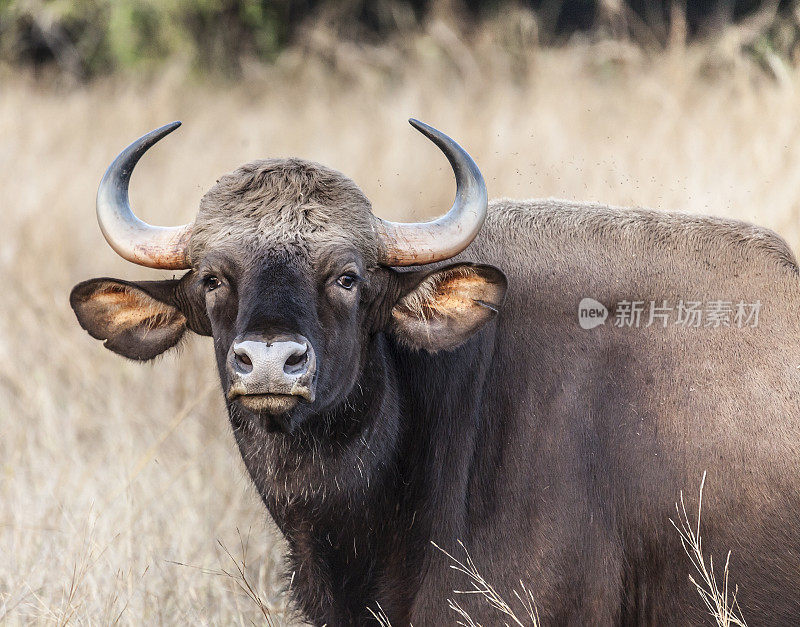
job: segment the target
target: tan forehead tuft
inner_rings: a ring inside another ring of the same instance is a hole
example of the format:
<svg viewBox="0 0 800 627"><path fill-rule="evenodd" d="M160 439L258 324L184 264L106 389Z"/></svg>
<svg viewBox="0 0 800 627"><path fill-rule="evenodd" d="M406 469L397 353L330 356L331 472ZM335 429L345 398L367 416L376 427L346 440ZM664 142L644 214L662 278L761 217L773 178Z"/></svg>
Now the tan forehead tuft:
<svg viewBox="0 0 800 627"><path fill-rule="evenodd" d="M207 251L216 247L238 244L265 247L280 245L311 247L329 240L344 238L362 254L368 264L374 264L377 256L377 242L373 227L370 202L354 182L342 174L321 165L297 159L274 159L252 162L221 178L202 199L189 247L190 258L194 263Z"/></svg>

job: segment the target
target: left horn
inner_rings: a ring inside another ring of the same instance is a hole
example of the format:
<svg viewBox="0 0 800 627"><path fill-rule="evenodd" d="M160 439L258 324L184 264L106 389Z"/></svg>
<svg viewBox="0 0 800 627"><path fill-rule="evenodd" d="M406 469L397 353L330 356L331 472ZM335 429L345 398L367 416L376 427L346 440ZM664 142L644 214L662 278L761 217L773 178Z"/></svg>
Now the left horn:
<svg viewBox="0 0 800 627"><path fill-rule="evenodd" d="M466 151L447 135L415 119L409 119L410 124L434 143L445 154L454 171L457 187L455 201L447 214L433 221L420 223L397 223L375 218L375 224L381 243L381 264L389 266L423 265L451 258L461 252L475 239L485 220L488 206L488 197L484 180L476 164Z"/></svg>
<svg viewBox="0 0 800 627"><path fill-rule="evenodd" d="M152 268L167 269L185 269L190 267L187 255L187 246L191 232L191 224L175 227L164 227L152 226L138 219L131 209L128 193L130 178L134 168L143 154L157 142L180 126L181 122L174 122L150 132L129 145L111 164L102 179L98 190L96 204L98 222L105 238L111 247L121 256L131 262Z"/></svg>

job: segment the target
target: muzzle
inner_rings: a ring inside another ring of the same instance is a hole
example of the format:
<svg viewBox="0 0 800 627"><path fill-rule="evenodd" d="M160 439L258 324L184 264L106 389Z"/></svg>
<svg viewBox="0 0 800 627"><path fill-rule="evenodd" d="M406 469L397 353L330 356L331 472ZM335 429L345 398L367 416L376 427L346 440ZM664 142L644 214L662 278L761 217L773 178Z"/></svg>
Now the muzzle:
<svg viewBox="0 0 800 627"><path fill-rule="evenodd" d="M238 400L246 406L260 409L259 405L264 405L263 409L274 413L287 405L293 406L301 399L309 403L314 402L316 383L316 361L313 346L305 337L294 334L285 334L268 337L252 334L246 334L237 338L230 348L227 361L230 386L227 396L229 401Z"/></svg>

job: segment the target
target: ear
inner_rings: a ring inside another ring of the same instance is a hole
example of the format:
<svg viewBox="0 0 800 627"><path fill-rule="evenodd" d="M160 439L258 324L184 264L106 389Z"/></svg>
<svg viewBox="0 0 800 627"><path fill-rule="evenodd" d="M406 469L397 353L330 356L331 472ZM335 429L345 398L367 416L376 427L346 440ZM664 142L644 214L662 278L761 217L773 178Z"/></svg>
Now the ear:
<svg viewBox="0 0 800 627"><path fill-rule="evenodd" d="M175 296L180 280L171 280L135 283L105 278L99 278L83 282L74 287L70 296L70 303L82 327L95 339L105 340L104 346L116 353L134 360L150 360L177 344L187 329L187 319L175 304Z"/></svg>
<svg viewBox="0 0 800 627"><path fill-rule="evenodd" d="M451 350L459 346L496 315L506 293L507 281L503 273L490 265L455 264L428 274L398 301L392 309L392 328L399 340L410 347L432 351Z"/></svg>

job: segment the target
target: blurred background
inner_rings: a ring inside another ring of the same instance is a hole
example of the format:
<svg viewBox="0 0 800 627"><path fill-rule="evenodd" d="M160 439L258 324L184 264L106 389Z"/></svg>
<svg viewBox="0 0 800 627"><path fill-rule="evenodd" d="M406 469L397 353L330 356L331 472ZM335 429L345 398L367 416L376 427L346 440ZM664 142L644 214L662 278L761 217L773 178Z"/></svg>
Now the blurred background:
<svg viewBox="0 0 800 627"><path fill-rule="evenodd" d="M254 158L298 155L348 173L366 192L381 217L416 220L442 213L450 204L454 187L448 164L435 149L405 123L416 116L453 136L469 150L485 174L491 197L559 197L735 217L772 227L800 250L800 6L799 2L639 0L390 0L366 1L162 0L0 0L0 273L4 287L0 312L0 621L11 624L180 623L218 624L293 623L280 591L281 543L245 475L230 433L206 339L192 338L178 351L147 365L125 362L80 330L68 306L69 289L80 280L101 275L131 279L170 276L125 263L104 244L94 217L94 192L105 167L126 144L152 128L179 118L185 125L150 152L135 173L132 202L144 219L165 225L191 221L202 195L220 175Z"/></svg>

